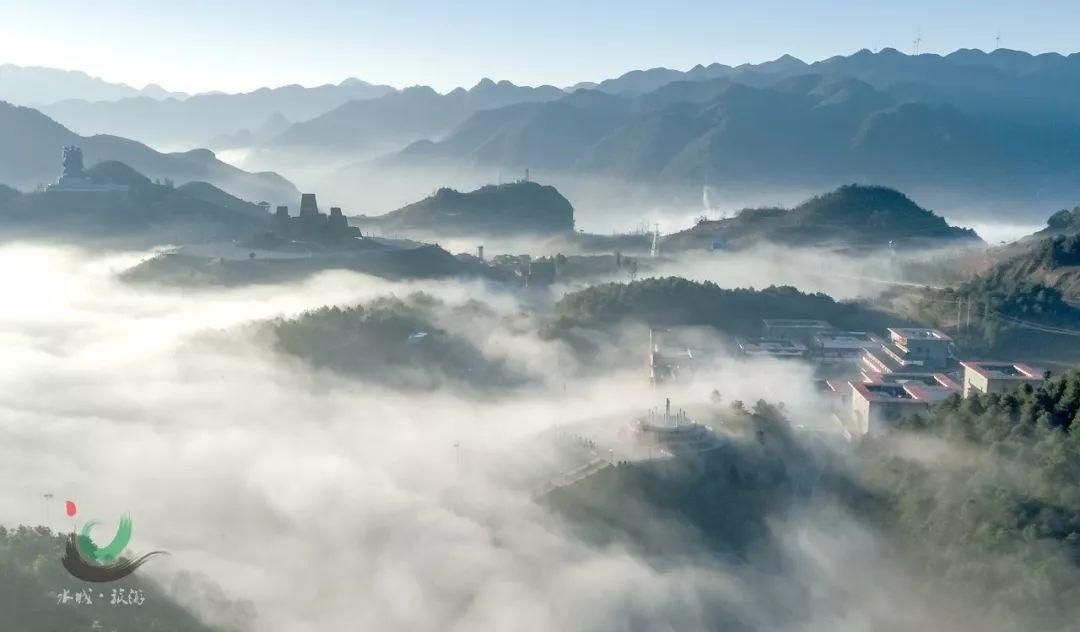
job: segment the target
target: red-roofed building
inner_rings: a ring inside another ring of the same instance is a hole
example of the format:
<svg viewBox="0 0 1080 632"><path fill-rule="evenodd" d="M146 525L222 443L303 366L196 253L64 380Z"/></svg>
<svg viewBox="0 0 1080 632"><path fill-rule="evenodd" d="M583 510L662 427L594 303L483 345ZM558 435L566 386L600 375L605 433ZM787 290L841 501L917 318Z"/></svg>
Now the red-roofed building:
<svg viewBox="0 0 1080 632"><path fill-rule="evenodd" d="M961 390L958 385L942 373L930 376L893 382L880 381L871 383L850 382L852 411L853 434L866 434L880 432L905 416L926 410L932 405Z"/></svg>
<svg viewBox="0 0 1080 632"><path fill-rule="evenodd" d="M960 363L964 368L964 396L968 398L973 392L984 393L1001 393L1018 388L1026 384L1036 387L1043 383L1043 373L1025 364L1016 363L964 361Z"/></svg>

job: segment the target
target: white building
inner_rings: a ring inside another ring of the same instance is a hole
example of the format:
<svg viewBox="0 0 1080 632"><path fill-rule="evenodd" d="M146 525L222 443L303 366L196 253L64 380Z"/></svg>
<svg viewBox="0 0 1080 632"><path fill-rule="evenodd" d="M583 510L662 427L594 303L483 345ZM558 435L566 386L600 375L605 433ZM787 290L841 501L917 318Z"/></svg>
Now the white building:
<svg viewBox="0 0 1080 632"><path fill-rule="evenodd" d="M1041 372L1025 364L1015 363L965 361L960 363L964 368L964 396L968 397L974 392L986 394L991 393L1001 393L1016 389L1026 384L1036 387L1042 384L1044 380Z"/></svg>

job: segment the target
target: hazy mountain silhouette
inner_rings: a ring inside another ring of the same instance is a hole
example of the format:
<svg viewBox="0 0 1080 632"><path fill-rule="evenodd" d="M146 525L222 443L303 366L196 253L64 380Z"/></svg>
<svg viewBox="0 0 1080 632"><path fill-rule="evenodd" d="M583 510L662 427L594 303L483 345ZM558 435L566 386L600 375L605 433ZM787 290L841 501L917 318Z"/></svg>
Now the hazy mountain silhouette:
<svg viewBox="0 0 1080 632"><path fill-rule="evenodd" d="M126 192L45 192L23 193L0 187L0 232L8 236L60 239L100 239L104 243L141 245L166 242L196 242L246 238L269 225L269 215L265 209L236 197L206 182L189 182L179 186L154 181L122 162L106 161L87 167L86 176L95 183L127 186Z"/></svg>
<svg viewBox="0 0 1080 632"><path fill-rule="evenodd" d="M1050 176L1080 168L1080 126L1063 123L1074 111L1047 120L1048 107L1035 103L1029 114L1012 114L985 104L976 112L942 98L919 100L899 94L898 84L887 91L861 79L832 73L784 75L805 67L794 59L774 62L767 81L759 70L752 73L753 84L734 77L668 83L646 94L581 89L557 101L478 111L440 142L416 142L389 161L398 164L491 164L506 167L532 167L677 182L747 185L777 183L818 186L855 181L877 181L899 186L989 183L991 188L1036 187ZM889 66L899 57L897 65L938 62L899 55L865 53L833 64ZM1054 121L1055 135L1039 133ZM1001 55L982 55L983 62ZM723 71L703 69L698 74Z"/></svg>
<svg viewBox="0 0 1080 632"><path fill-rule="evenodd" d="M518 86L506 81L496 82L486 78L468 90L458 88L443 95L426 86L414 87L376 99L349 102L311 120L295 124L268 144L271 149L299 148L355 152L366 152L395 149L418 139L439 135L459 124L474 112L524 102L545 102L565 96L563 90L550 86L530 87Z"/></svg>
<svg viewBox="0 0 1080 632"><path fill-rule="evenodd" d="M309 88L297 85L259 89L249 93L229 94L216 93L196 95L183 100L173 99L160 100L142 96L106 102L90 102L84 99L62 101L43 107L42 111L67 126L83 134L106 133L119 135L162 147L179 146L188 147L202 143L219 136L247 130L276 114L290 121L305 120L333 109L351 100L376 98L394 92L391 86L374 85L355 79L348 79L336 85L330 84Z"/></svg>
<svg viewBox="0 0 1080 632"><path fill-rule="evenodd" d="M115 160L122 162L151 178L167 178L179 183L190 181L205 181L250 200L286 203L296 199L299 193L291 183L275 173L249 173L220 161L208 150L200 149L179 153L160 153L143 144L121 137L106 135L83 137L78 135L36 110L0 102L0 137L6 140L0 144L0 182L25 190L30 190L41 184L55 181L61 172L61 150L64 145L78 145L83 149L87 164Z"/></svg>
<svg viewBox="0 0 1080 632"><path fill-rule="evenodd" d="M633 73L551 102L479 111L441 140L415 143L387 161L396 164L495 165L513 170L522 167L701 185L829 187L852 181L869 181L902 187L970 187L990 193L1035 191L1059 196L1079 187L1070 175L1080 169L1080 79L1080 55L1029 55L1025 53L962 51L946 56L922 55L915 57L888 50L878 53L862 52L809 65L789 56L755 66L711 66L680 73L659 69ZM659 82L659 88L637 93Z"/></svg>
<svg viewBox="0 0 1080 632"><path fill-rule="evenodd" d="M131 97L145 96L153 99L186 98L186 94L169 92L153 83L140 90L121 83L113 83L91 76L84 72L41 67L26 67L2 63L0 67L0 99L19 105L39 106L70 99L82 99L88 101L105 101Z"/></svg>

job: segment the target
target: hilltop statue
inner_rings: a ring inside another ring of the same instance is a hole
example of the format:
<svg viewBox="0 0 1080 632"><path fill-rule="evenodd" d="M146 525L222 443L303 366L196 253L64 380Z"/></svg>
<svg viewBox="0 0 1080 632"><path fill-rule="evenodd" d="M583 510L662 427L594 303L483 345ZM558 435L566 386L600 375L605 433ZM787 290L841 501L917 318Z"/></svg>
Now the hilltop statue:
<svg viewBox="0 0 1080 632"><path fill-rule="evenodd" d="M67 178L85 178L83 155L80 147L72 145L63 147L63 176Z"/></svg>
<svg viewBox="0 0 1080 632"><path fill-rule="evenodd" d="M125 184L101 183L93 181L84 170L83 154L80 147L72 145L63 147L63 156L62 163L63 173L57 182L46 187L46 192L51 193L87 194L92 193L125 193L129 191L129 186Z"/></svg>

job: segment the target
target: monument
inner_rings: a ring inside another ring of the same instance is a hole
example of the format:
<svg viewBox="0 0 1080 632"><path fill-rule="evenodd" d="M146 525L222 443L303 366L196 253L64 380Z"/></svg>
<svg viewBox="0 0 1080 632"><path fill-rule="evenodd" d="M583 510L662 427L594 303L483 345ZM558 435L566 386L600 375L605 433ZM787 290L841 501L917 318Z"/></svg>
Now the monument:
<svg viewBox="0 0 1080 632"><path fill-rule="evenodd" d="M302 195L299 216L290 216L288 206L278 206L271 220L271 230L274 237L282 240L328 244L350 243L361 236L359 228L349 226L348 221L339 207L331 207L329 216L319 211L315 194L306 193Z"/></svg>
<svg viewBox="0 0 1080 632"><path fill-rule="evenodd" d="M63 173L57 182L46 187L46 192L53 193L108 193L113 192L126 193L130 188L126 185L96 183L85 173L82 151L80 147L72 145L63 147L62 163Z"/></svg>

